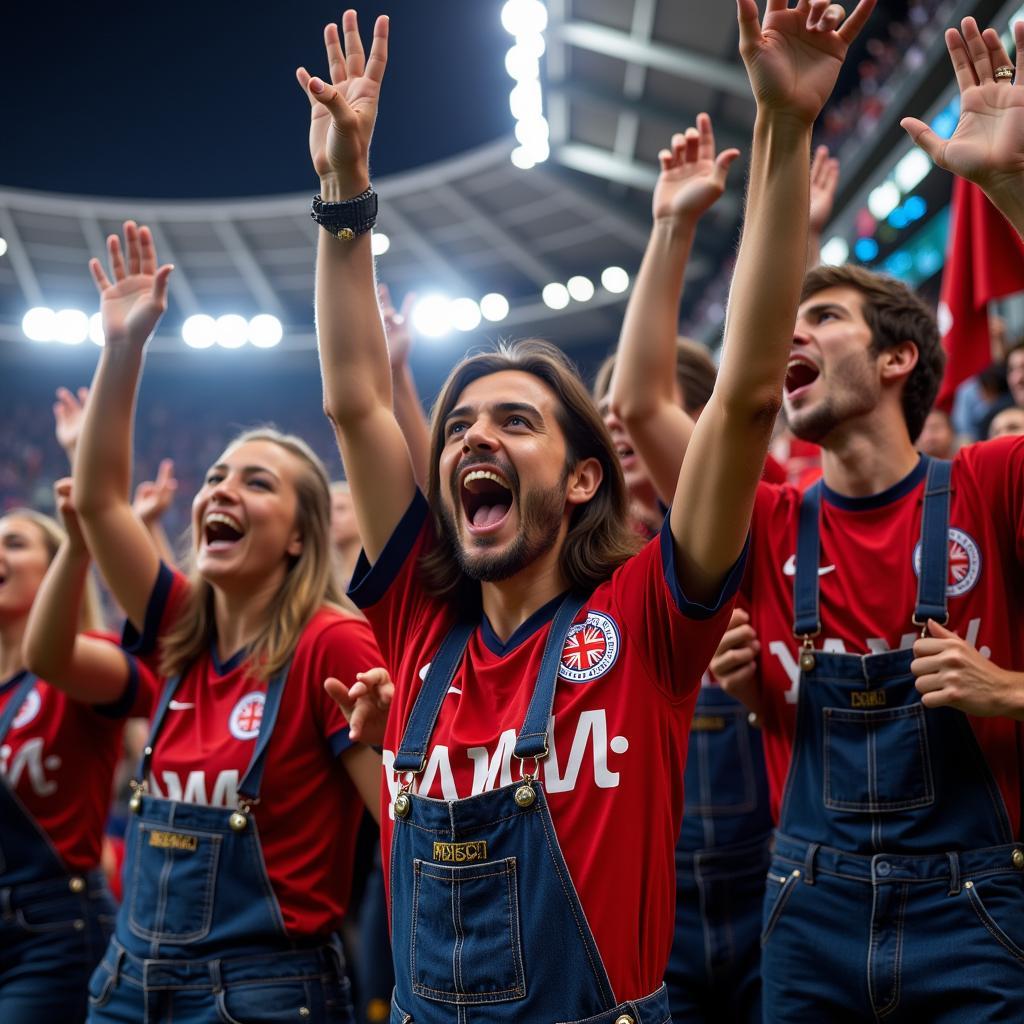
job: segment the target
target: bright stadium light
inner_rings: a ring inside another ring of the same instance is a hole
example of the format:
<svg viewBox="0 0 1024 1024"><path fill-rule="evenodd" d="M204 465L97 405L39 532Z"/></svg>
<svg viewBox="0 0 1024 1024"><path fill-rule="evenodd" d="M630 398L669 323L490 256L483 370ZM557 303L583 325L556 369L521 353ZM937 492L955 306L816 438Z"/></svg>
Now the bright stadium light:
<svg viewBox="0 0 1024 1024"><path fill-rule="evenodd" d="M595 292L595 287L592 281L585 276L577 275L569 279L567 283L567 289L569 294L574 300L582 302L590 300L593 296Z"/></svg>
<svg viewBox="0 0 1024 1024"><path fill-rule="evenodd" d="M568 290L562 283L550 283L543 288L542 297L544 303L551 309L558 310L565 308L570 303L570 295Z"/></svg>
<svg viewBox="0 0 1024 1024"><path fill-rule="evenodd" d="M480 309L483 317L490 322L500 322L508 316L510 306L506 297L498 293L489 293L480 300Z"/></svg>
<svg viewBox="0 0 1024 1024"><path fill-rule="evenodd" d="M105 338L102 323L102 316L100 311L92 314L89 320L89 339L95 344L102 347L105 343Z"/></svg>
<svg viewBox="0 0 1024 1024"><path fill-rule="evenodd" d="M196 314L188 317L184 322L182 328L182 338L187 346L197 349L205 349L213 346L216 341L216 321L210 316L206 314Z"/></svg>
<svg viewBox="0 0 1024 1024"><path fill-rule="evenodd" d="M839 236L834 236L821 247L821 261L824 265L837 266L845 264L849 256L849 244L845 239Z"/></svg>
<svg viewBox="0 0 1024 1024"><path fill-rule="evenodd" d="M501 13L502 26L513 36L518 36L541 33L546 29L548 21L548 15L546 7L538 0L508 0L503 7Z"/></svg>
<svg viewBox="0 0 1024 1024"><path fill-rule="evenodd" d="M605 269L601 275L601 282L604 288L608 291L617 294L625 292L629 287L630 281L628 273L622 268L617 266L612 266Z"/></svg>
<svg viewBox="0 0 1024 1024"><path fill-rule="evenodd" d="M452 326L457 330L465 332L475 330L481 322L481 313L480 306L472 298L457 298L450 305L450 316Z"/></svg>
<svg viewBox="0 0 1024 1024"><path fill-rule="evenodd" d="M518 82L539 79L539 59L526 49L516 44L507 51L505 61L506 70L511 78Z"/></svg>
<svg viewBox="0 0 1024 1024"><path fill-rule="evenodd" d="M389 250L391 243L389 236L382 232L374 231L371 240L371 247L373 256L380 256L384 254Z"/></svg>
<svg viewBox="0 0 1024 1024"><path fill-rule="evenodd" d="M450 333L452 329L452 319L451 302L447 297L439 294L432 294L426 296L415 305L411 315L414 328L420 334L429 338L440 338Z"/></svg>
<svg viewBox="0 0 1024 1024"><path fill-rule="evenodd" d="M7 240L0 236L0 257L4 256L8 249L8 245Z"/></svg>
<svg viewBox="0 0 1024 1024"><path fill-rule="evenodd" d="M543 109L542 94L539 82L535 81L521 81L512 89L509 99L510 112L518 121L538 119L542 117Z"/></svg>
<svg viewBox="0 0 1024 1024"><path fill-rule="evenodd" d="M539 32L533 33L525 33L517 35L515 46L519 50L525 55L535 60L539 61L545 52L546 46L544 36Z"/></svg>
<svg viewBox="0 0 1024 1024"><path fill-rule="evenodd" d="M535 163L541 163L548 159L550 152L550 148L546 139L539 139L523 147L528 157Z"/></svg>
<svg viewBox="0 0 1024 1024"><path fill-rule="evenodd" d="M516 139L527 149L542 143L547 144L550 133L550 126L545 118L541 117L518 121L515 128Z"/></svg>
<svg viewBox="0 0 1024 1024"><path fill-rule="evenodd" d="M47 342L53 340L55 328L55 312L47 307L34 307L27 311L22 320L22 331L29 340L37 342Z"/></svg>
<svg viewBox="0 0 1024 1024"><path fill-rule="evenodd" d="M224 348L235 349L244 345L247 341L249 326L244 317L236 314L225 314L216 319L216 338L217 344Z"/></svg>
<svg viewBox="0 0 1024 1024"><path fill-rule="evenodd" d="M887 181L872 190L868 197L867 205L870 212L878 221L885 220L894 209L900 204L901 196L899 189L893 181Z"/></svg>
<svg viewBox="0 0 1024 1024"><path fill-rule="evenodd" d="M264 349L278 346L283 336L283 328L279 319L275 316L268 314L259 314L250 319L247 326L247 336L250 343L255 347Z"/></svg>
<svg viewBox="0 0 1024 1024"><path fill-rule="evenodd" d="M53 321L52 338L61 344L74 345L80 344L88 338L89 326L88 316L81 309L62 309L56 313Z"/></svg>
<svg viewBox="0 0 1024 1024"><path fill-rule="evenodd" d="M896 184L904 194L911 192L927 175L931 169L932 162L929 156L923 151L915 147L899 160L894 169L893 175Z"/></svg>
<svg viewBox="0 0 1024 1024"><path fill-rule="evenodd" d="M535 166L536 162L524 146L518 146L511 152L511 162L518 168L525 170L529 170Z"/></svg>

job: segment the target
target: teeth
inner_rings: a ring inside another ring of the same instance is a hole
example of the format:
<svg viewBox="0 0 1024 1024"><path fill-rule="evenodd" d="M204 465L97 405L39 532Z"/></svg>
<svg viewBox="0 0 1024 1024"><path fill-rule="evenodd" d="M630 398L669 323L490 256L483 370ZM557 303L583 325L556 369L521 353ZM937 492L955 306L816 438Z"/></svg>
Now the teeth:
<svg viewBox="0 0 1024 1024"><path fill-rule="evenodd" d="M240 534L244 532L242 527L238 520L233 517L223 513L213 512L206 516L205 520L206 524L219 523L226 525Z"/></svg>
<svg viewBox="0 0 1024 1024"><path fill-rule="evenodd" d="M501 477L497 474L491 471L483 470L478 470L469 472L464 478L463 483L464 487L470 483L479 480L489 480L495 482L505 488L510 490L509 484Z"/></svg>
<svg viewBox="0 0 1024 1024"><path fill-rule="evenodd" d="M807 366L813 369L817 369L816 364L804 357L796 356L795 357L791 357L787 364L787 370L796 366Z"/></svg>

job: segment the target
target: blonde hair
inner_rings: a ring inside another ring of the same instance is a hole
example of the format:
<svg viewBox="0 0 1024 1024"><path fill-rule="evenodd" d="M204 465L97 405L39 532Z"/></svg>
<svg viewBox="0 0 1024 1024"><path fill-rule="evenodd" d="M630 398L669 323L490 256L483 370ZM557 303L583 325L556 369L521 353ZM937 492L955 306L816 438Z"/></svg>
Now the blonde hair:
<svg viewBox="0 0 1024 1024"><path fill-rule="evenodd" d="M343 593L336 573L336 562L330 538L330 484L324 465L304 440L271 427L262 427L242 432L231 441L228 448L254 441L270 442L292 455L302 468L296 478L296 526L302 538L301 552L291 559L283 583L270 602L265 625L248 650L253 673L265 680L285 666L292 656L305 626L320 608L329 604L358 616L358 612ZM216 634L212 585L199 575L192 554L193 564L189 571L190 591L180 615L160 643L160 671L167 676L181 675L210 648ZM194 553L194 542L188 549Z"/></svg>
<svg viewBox="0 0 1024 1024"><path fill-rule="evenodd" d="M41 533L47 553L48 565L52 563L59 549L67 540L67 533L54 518L29 508L16 508L3 514L2 519L19 518L32 523ZM86 577L82 593L79 613L78 632L101 631L105 626L96 582L91 574Z"/></svg>

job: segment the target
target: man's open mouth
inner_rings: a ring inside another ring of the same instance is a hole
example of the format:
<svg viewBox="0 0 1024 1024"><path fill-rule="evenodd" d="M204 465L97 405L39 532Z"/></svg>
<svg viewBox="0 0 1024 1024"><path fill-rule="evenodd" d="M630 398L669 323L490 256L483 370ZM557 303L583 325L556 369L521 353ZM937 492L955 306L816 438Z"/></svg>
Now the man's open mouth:
<svg viewBox="0 0 1024 1024"><path fill-rule="evenodd" d="M514 499L511 486L505 478L495 470L486 468L473 468L462 476L459 488L460 497L467 522L474 531L481 531L494 529L503 521L511 509Z"/></svg>
<svg viewBox="0 0 1024 1024"><path fill-rule="evenodd" d="M810 386L820 375L820 370L812 361L802 356L794 356L789 361L785 380L784 389L787 396L792 397L805 388Z"/></svg>

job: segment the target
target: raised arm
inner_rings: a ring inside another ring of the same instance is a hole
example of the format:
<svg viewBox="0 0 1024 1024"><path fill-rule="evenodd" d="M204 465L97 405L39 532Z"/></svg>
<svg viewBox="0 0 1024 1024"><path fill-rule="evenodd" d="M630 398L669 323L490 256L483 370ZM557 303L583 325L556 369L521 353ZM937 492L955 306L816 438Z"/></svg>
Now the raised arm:
<svg viewBox="0 0 1024 1024"><path fill-rule="evenodd" d="M741 51L757 102L744 227L730 294L721 367L713 395L695 427L678 480L670 518L680 581L691 599L708 600L718 593L725 575L743 550L758 482L781 399L807 253L811 126L832 91L848 47L869 17L876 0L861 0L843 23L843 8L818 0L801 0L790 10L785 0L768 0L763 27L759 19L756 0L737 0Z"/></svg>
<svg viewBox="0 0 1024 1024"><path fill-rule="evenodd" d="M415 483L409 452L393 410L390 365L376 292L370 232L343 241L321 228L316 269L316 313L325 410L333 424L352 493L362 542L370 561L376 560L413 498ZM389 21L385 15L377 19L369 58L365 58L354 10L343 13L344 50L335 24L327 25L325 35L330 81L311 76L304 67L296 75L311 103L310 150L324 202L342 203L361 195L370 186L368 154L387 57Z"/></svg>
<svg viewBox="0 0 1024 1024"><path fill-rule="evenodd" d="M831 157L828 147L821 145L816 148L810 174L810 200L808 234L807 259L806 265L809 270L819 265L821 257L821 245L823 233L831 217L839 179L840 167L838 159Z"/></svg>
<svg viewBox="0 0 1024 1024"><path fill-rule="evenodd" d="M72 480L65 478L55 484L56 503L68 536L54 558L36 596L23 642L26 663L32 672L84 703L102 704L114 702L122 696L129 679L129 667L124 655L114 644L79 633L79 623L90 563L90 555L76 517L72 501Z"/></svg>
<svg viewBox="0 0 1024 1024"><path fill-rule="evenodd" d="M1019 233L1024 238L1024 21L1013 24L1017 66L1010 60L997 32L992 27L981 32L975 18L964 18L960 31L953 28L946 30L945 39L960 92L960 118L954 134L947 140L942 139L922 121L908 116L900 123L915 142L941 167L978 185Z"/></svg>
<svg viewBox="0 0 1024 1024"><path fill-rule="evenodd" d="M692 418L680 407L675 393L678 316L684 276L699 219L723 194L728 168L740 153L734 148L716 155L711 118L703 113L698 116L697 127L672 136L671 147L659 153L661 171L654 191L652 232L626 309L610 390L611 406L625 425L661 499L671 501L682 460L694 426Z"/></svg>
<svg viewBox="0 0 1024 1024"><path fill-rule="evenodd" d="M88 395L88 387L78 387L77 394L64 387L59 387L56 392L56 400L53 406L56 440L67 456L69 467L73 466L74 458Z"/></svg>
<svg viewBox="0 0 1024 1024"><path fill-rule="evenodd" d="M75 501L85 538L105 580L135 628L142 629L148 601L158 574L159 558L144 526L134 515L129 498L132 469L132 431L136 393L143 360L144 347L166 307L168 280L173 267L167 264L158 268L154 243L149 230L130 221L124 225L125 245L115 234L108 238L110 278L97 259L90 260L90 268L100 294L105 342L90 391L74 465Z"/></svg>
<svg viewBox="0 0 1024 1024"><path fill-rule="evenodd" d="M171 544L163 524L163 518L171 504L177 489L173 460L165 458L160 461L155 480L141 482L137 485L132 503L132 510L145 527L160 559L169 566L175 565L175 558Z"/></svg>

